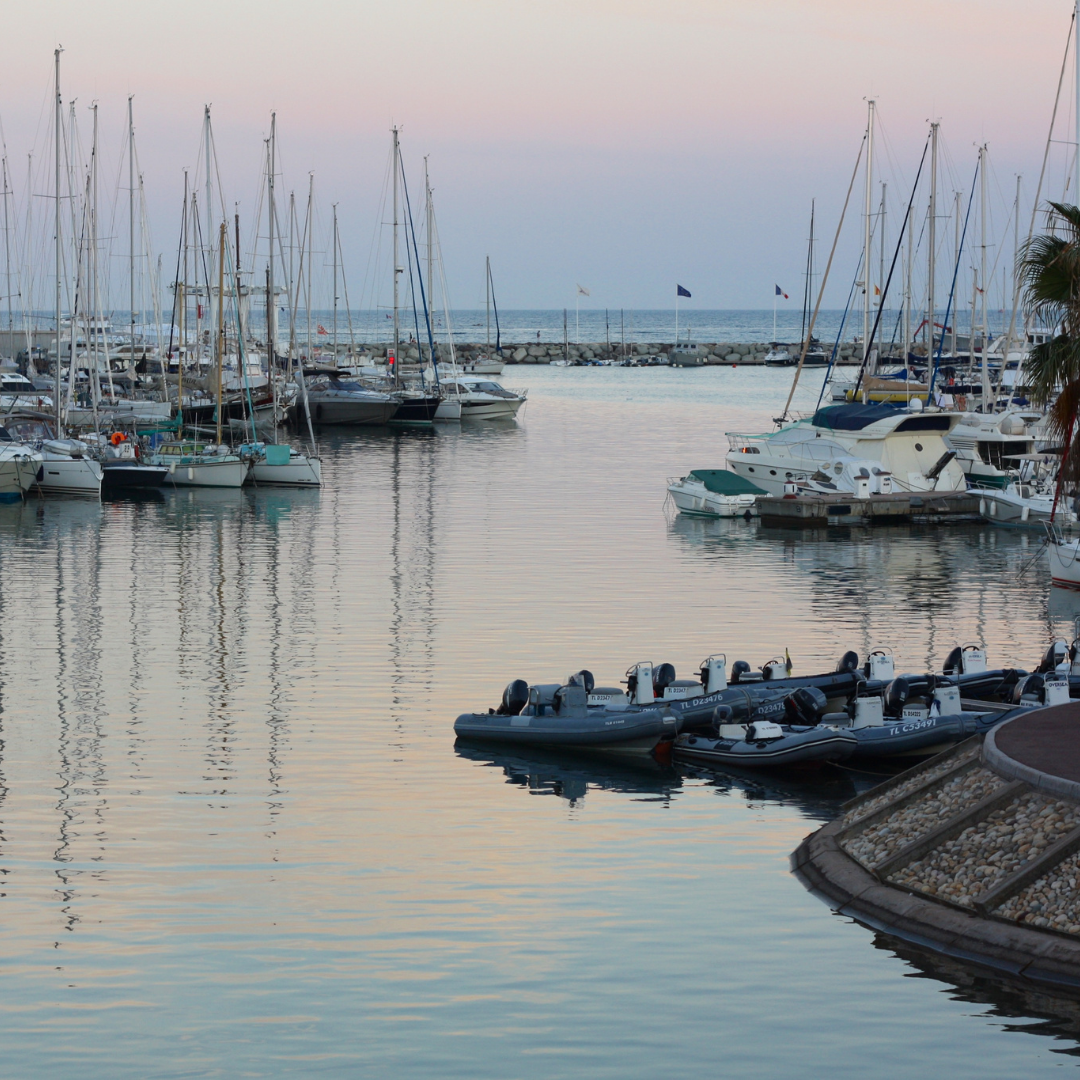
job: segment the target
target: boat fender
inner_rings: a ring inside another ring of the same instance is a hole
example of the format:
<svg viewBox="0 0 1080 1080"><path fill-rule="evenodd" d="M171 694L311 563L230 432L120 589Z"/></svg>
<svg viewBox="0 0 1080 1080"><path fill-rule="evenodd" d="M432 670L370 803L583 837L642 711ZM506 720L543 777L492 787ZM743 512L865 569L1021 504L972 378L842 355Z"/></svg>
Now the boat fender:
<svg viewBox="0 0 1080 1080"><path fill-rule="evenodd" d="M770 721L756 721L748 726L745 738L745 742L756 742L760 743L785 737L785 731L780 725Z"/></svg>
<svg viewBox="0 0 1080 1080"><path fill-rule="evenodd" d="M1042 704L1045 684L1044 676L1037 672L1028 675L1017 682L1013 690L1013 704L1018 705L1032 703Z"/></svg>
<svg viewBox="0 0 1080 1080"><path fill-rule="evenodd" d="M788 723L803 726L816 726L827 711L827 697L818 687L801 687L793 692L785 701L784 710Z"/></svg>
<svg viewBox="0 0 1080 1080"><path fill-rule="evenodd" d="M849 650L843 654L835 669L837 673L852 673L857 671L859 667L859 659L858 655L855 651Z"/></svg>
<svg viewBox="0 0 1080 1080"><path fill-rule="evenodd" d="M731 679L732 684L738 684L743 676L749 674L752 669L748 662L741 660L736 660L732 666Z"/></svg>
<svg viewBox="0 0 1080 1080"><path fill-rule="evenodd" d="M515 679L504 690L501 703L496 714L504 716L518 716L529 701L529 687L526 681L519 679Z"/></svg>
<svg viewBox="0 0 1080 1080"><path fill-rule="evenodd" d="M569 676L567 680L567 685L574 686L583 686L587 694L591 693L595 686L595 680L593 675L587 668L582 670Z"/></svg>
<svg viewBox="0 0 1080 1080"><path fill-rule="evenodd" d="M664 690L676 680L676 672L674 666L669 663L662 663L655 668L653 674L653 688L654 696L658 698L662 698L664 694Z"/></svg>

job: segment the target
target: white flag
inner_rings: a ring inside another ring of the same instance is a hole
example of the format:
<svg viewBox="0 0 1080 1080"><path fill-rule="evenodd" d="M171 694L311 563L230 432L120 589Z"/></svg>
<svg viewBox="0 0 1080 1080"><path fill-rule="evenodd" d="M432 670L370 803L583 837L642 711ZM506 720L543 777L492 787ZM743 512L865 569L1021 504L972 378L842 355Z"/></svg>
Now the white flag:
<svg viewBox="0 0 1080 1080"><path fill-rule="evenodd" d="M578 284L577 287L578 293L581 295L590 296L590 290Z"/></svg>

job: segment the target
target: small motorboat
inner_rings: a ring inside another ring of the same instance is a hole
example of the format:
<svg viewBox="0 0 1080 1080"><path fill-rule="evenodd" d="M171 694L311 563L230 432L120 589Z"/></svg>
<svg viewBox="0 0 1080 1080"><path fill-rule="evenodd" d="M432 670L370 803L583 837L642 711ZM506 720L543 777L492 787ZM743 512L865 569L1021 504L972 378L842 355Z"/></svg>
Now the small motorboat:
<svg viewBox="0 0 1080 1080"><path fill-rule="evenodd" d="M746 723L736 723L729 706L722 705L715 708L712 729L707 732L682 733L675 739L674 752L677 757L702 763L751 768L775 768L816 765L847 760L856 752L857 740L853 733L822 723L827 714L827 699L822 691L813 687L802 687L790 692L783 703L783 712L774 720L757 720Z"/></svg>
<svg viewBox="0 0 1080 1080"><path fill-rule="evenodd" d="M712 655L701 664L699 681L689 683L697 690L682 689L678 699L670 702L668 709L678 721L680 732L709 727L713 722L714 712L718 706L730 708L734 720L774 720L784 713L785 701L795 689L812 686L823 691L830 711L836 712L847 707L848 703L867 683L867 678L859 669L857 654L848 651L837 665L836 672L794 678L786 674L789 668L785 659L776 658L755 672L746 661L736 661L732 666L730 683L727 677L726 655Z"/></svg>
<svg viewBox="0 0 1080 1080"><path fill-rule="evenodd" d="M690 470L686 476L679 478L669 478L667 488L678 511L689 516L716 518L757 517L756 498L769 494L750 481L729 470L724 469L706 470Z"/></svg>
<svg viewBox="0 0 1080 1080"><path fill-rule="evenodd" d="M1049 527L1047 538L1047 553L1053 585L1080 591L1080 539L1067 541L1055 527Z"/></svg>
<svg viewBox="0 0 1080 1080"><path fill-rule="evenodd" d="M676 721L665 713L663 707L633 708L626 694L617 688L596 688L591 673L582 671L571 676L562 684L530 685L523 680L514 680L505 688L500 706L485 713L467 713L459 716L454 725L455 734L460 738L545 747L567 747L646 755L675 737Z"/></svg>

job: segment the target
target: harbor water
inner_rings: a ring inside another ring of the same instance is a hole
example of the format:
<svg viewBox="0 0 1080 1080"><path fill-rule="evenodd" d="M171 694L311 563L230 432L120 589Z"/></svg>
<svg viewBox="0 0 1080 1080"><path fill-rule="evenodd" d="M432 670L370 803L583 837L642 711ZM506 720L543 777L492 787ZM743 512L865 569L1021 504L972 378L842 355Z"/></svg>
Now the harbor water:
<svg viewBox="0 0 1080 1080"><path fill-rule="evenodd" d="M665 507L665 479L696 467L723 467L726 430L767 430L786 399L791 374L757 368L658 369L508 367L504 384L530 390L520 422L326 434L322 491L182 490L150 503L36 499L0 509L0 1017L0 1075L85 1077L306 1076L522 1078L1051 1076L1080 1052L1080 1027L1068 1010L922 958L831 912L788 872L788 853L857 789L844 770L799 780L620 765L608 760L454 745L456 713L495 706L510 678L555 681L584 666L610 684L637 660L670 661L684 678L712 651L759 665L788 649L797 673L831 669L844 650L892 646L900 670L937 670L954 643L985 640L992 665L1033 666L1053 635L1070 636L1080 603L1050 587L1037 535L975 526L779 532L749 521L689 521ZM801 389L794 407L812 409L818 385Z"/></svg>

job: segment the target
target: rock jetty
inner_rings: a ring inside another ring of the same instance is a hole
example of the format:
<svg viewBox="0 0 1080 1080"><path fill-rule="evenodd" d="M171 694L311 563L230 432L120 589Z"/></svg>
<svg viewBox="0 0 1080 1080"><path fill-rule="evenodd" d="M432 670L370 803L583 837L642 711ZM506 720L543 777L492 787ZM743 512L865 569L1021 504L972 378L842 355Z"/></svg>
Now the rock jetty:
<svg viewBox="0 0 1080 1080"><path fill-rule="evenodd" d="M947 955L988 966L1024 979L1080 988L1080 739L1080 702L1031 711L895 778L846 804L842 816L806 839L792 857L793 871L812 889L842 913L880 931Z"/></svg>
<svg viewBox="0 0 1080 1080"><path fill-rule="evenodd" d="M623 347L617 343L575 343L564 347L562 343L518 344L502 344L501 360L508 364L550 364L553 360L568 359L573 362L596 360L607 361L629 357L665 356L675 347L670 343L639 343ZM770 345L761 343L696 343L707 352L706 363L713 366L762 365ZM459 362L468 363L480 357L494 355L494 348L481 344L454 344ZM858 346L850 342L841 345L838 355L838 364L859 363ZM401 346L400 353L402 362L420 361L421 355L416 344ZM386 358L386 346L368 345L363 347L365 355L374 360Z"/></svg>

